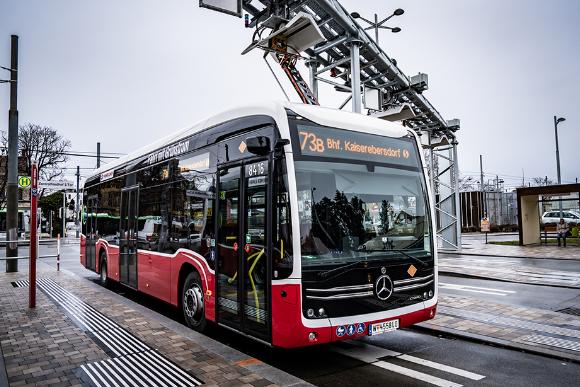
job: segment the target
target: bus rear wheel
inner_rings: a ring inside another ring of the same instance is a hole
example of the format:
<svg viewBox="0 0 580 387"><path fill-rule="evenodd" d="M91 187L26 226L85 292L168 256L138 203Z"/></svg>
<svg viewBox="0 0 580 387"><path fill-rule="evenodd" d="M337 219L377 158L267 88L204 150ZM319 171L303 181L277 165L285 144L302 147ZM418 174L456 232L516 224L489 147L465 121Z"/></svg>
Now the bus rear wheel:
<svg viewBox="0 0 580 387"><path fill-rule="evenodd" d="M102 286L107 287L108 285L108 273L107 266L106 255L103 251L100 256L100 271L99 282Z"/></svg>
<svg viewBox="0 0 580 387"><path fill-rule="evenodd" d="M182 290L182 308L185 321L188 326L193 329L200 332L204 331L206 329L207 323L205 316L204 302L203 289L200 277L196 271L189 273L185 280Z"/></svg>

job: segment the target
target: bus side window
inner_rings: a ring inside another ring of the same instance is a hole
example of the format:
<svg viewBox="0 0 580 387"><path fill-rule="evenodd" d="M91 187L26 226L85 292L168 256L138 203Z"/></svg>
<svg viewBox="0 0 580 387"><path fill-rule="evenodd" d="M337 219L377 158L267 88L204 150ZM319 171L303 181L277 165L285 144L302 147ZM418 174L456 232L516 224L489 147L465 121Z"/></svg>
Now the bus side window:
<svg viewBox="0 0 580 387"><path fill-rule="evenodd" d="M112 245L118 245L119 243L118 233L119 229L120 211L120 206L121 190L123 182L119 177L100 184L99 189L100 204L99 213L99 231L102 238Z"/></svg>
<svg viewBox="0 0 580 387"><path fill-rule="evenodd" d="M273 271L272 280L288 278L291 275L293 267L292 241L291 228L290 205L288 190L288 184L285 157L276 161L276 183L274 189L275 200L274 217L274 221L276 225L276 232L274 240L274 245L272 261L273 263Z"/></svg>
<svg viewBox="0 0 580 387"><path fill-rule="evenodd" d="M171 239L181 247L191 250L204 257L211 269L215 268L211 253L212 241L215 237L214 232L214 218L215 186L216 178L215 173L208 171L210 160L210 153L206 150L193 156L189 155L185 156L179 161L179 165L176 169L175 181L173 185L173 206L171 216L172 221L171 234Z"/></svg>

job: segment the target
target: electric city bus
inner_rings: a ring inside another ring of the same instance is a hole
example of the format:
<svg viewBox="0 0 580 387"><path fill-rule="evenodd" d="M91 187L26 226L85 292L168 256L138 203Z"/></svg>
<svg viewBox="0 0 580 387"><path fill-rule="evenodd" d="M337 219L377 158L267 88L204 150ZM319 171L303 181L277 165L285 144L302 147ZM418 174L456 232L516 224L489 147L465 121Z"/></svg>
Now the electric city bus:
<svg viewBox="0 0 580 387"><path fill-rule="evenodd" d="M273 103L232 110L205 120L100 168L85 181L80 263L99 274L103 285L112 280L180 308L188 326L202 332L210 321L272 346L291 348L380 334L433 318L437 304L437 254L434 243L434 217L426 167L417 135L403 126L368 116L303 104Z"/></svg>

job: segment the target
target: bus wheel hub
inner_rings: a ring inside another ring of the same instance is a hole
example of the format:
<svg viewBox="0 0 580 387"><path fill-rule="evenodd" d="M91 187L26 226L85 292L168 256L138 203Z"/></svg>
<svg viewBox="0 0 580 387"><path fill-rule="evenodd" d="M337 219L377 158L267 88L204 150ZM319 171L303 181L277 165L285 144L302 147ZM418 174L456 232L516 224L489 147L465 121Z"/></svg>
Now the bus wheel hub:
<svg viewBox="0 0 580 387"><path fill-rule="evenodd" d="M184 304L185 310L187 316L195 321L199 321L201 313L203 313L203 301L202 294L201 290L198 285L194 285L185 292Z"/></svg>

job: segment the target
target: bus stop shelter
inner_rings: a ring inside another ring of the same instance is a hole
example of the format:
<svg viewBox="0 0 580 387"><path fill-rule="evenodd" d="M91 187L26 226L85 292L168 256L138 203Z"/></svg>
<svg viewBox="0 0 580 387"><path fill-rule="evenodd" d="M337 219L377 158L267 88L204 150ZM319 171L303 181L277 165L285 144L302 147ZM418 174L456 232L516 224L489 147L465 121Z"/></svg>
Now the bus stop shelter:
<svg viewBox="0 0 580 387"><path fill-rule="evenodd" d="M541 242L540 216L541 217L539 202L542 201L538 198L548 196L567 196L575 193L580 194L580 183L569 184L545 186L518 188L517 193L518 217L519 235L519 245L540 244ZM552 199L549 201L558 201L558 199Z"/></svg>

